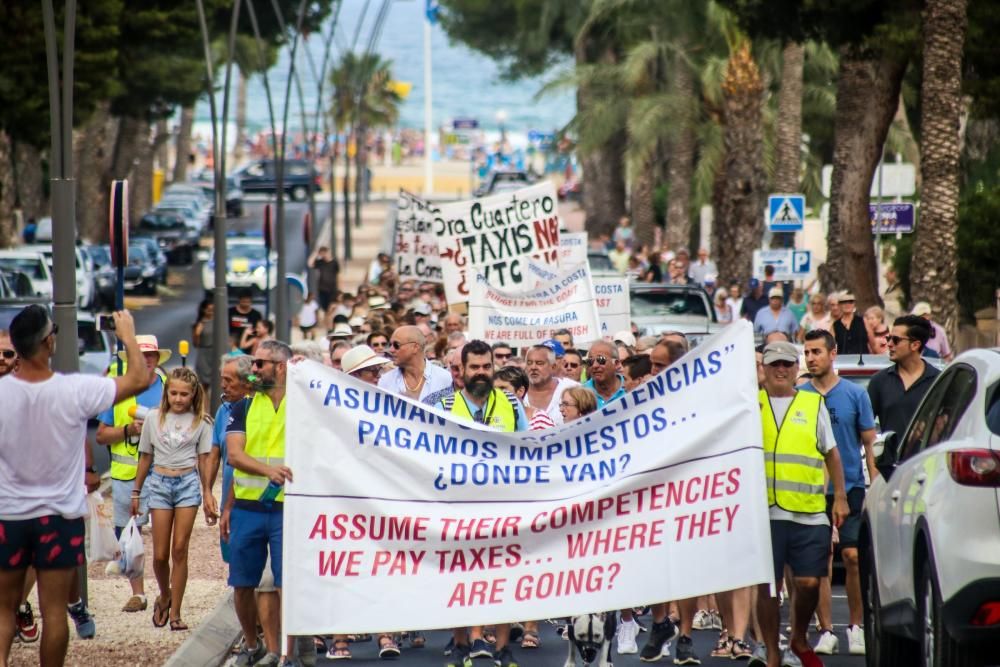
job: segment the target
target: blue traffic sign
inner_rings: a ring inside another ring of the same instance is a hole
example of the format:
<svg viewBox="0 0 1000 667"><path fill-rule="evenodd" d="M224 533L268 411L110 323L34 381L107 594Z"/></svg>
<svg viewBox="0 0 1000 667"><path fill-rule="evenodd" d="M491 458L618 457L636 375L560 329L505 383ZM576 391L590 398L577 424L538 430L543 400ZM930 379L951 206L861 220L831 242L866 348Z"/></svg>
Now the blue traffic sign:
<svg viewBox="0 0 1000 667"><path fill-rule="evenodd" d="M454 130L473 130L478 129L479 125L478 120L474 118L457 118L452 120L452 126Z"/></svg>
<svg viewBox="0 0 1000 667"><path fill-rule="evenodd" d="M768 197L768 215L766 220L768 229L773 232L787 232L798 231L803 228L805 205L805 197L801 194L773 194Z"/></svg>
<svg viewBox="0 0 1000 667"><path fill-rule="evenodd" d="M882 204L869 204L869 218L873 234L880 232L884 234L903 233L912 233L914 229L915 212L913 203L884 203ZM876 225L876 220L880 221L880 225Z"/></svg>

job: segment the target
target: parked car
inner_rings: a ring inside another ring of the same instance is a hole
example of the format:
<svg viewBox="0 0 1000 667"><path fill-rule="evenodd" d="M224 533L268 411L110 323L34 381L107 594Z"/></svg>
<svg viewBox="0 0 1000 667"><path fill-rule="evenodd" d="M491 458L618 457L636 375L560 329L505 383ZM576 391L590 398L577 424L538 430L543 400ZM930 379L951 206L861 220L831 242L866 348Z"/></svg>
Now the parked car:
<svg viewBox="0 0 1000 667"><path fill-rule="evenodd" d="M132 246L140 246L145 248L147 257L146 261L155 268L155 278L158 284L166 286L168 273L168 261L165 253L160 247L156 239L151 236L136 234L131 234L129 238L130 250L129 249L130 256Z"/></svg>
<svg viewBox="0 0 1000 667"><path fill-rule="evenodd" d="M94 288L93 266L87 254L82 251L80 246L76 246L74 251L75 255L75 276L77 299L77 304L80 309L91 310L96 307ZM20 250L28 250L41 253L45 258L51 274L53 265L53 247L49 244L34 244L21 246Z"/></svg>
<svg viewBox="0 0 1000 667"><path fill-rule="evenodd" d="M111 265L111 253L109 245L82 245L81 250L89 257L94 269L94 276L93 281L95 293L96 309L112 310L115 305L116 271Z"/></svg>
<svg viewBox="0 0 1000 667"><path fill-rule="evenodd" d="M631 283L629 287L632 319L643 335L657 335L671 331L685 333L693 348L704 339L722 329L718 323L711 300L703 288L696 285L673 285L653 283Z"/></svg>
<svg viewBox="0 0 1000 667"><path fill-rule="evenodd" d="M588 250L587 256L589 265L592 273L601 272L617 272L607 252L598 250Z"/></svg>
<svg viewBox="0 0 1000 667"><path fill-rule="evenodd" d="M18 271L26 275L31 282L33 292L35 296L52 299L52 279L48 263L42 253L34 250L8 249L0 251L0 269L11 271Z"/></svg>
<svg viewBox="0 0 1000 667"><path fill-rule="evenodd" d="M226 216L231 217L242 217L244 212L243 203L243 192L235 176L231 175L226 178ZM174 184L169 188L198 188L210 202L214 211L214 181L211 172L204 172L199 174L192 180L185 184Z"/></svg>
<svg viewBox="0 0 1000 667"><path fill-rule="evenodd" d="M128 262L124 270L124 291L148 295L156 295L159 282L157 265L150 255L146 245L134 244L130 243L128 251Z"/></svg>
<svg viewBox="0 0 1000 667"><path fill-rule="evenodd" d="M261 294L265 293L269 284L271 288L277 286L277 253L272 250L270 254L270 272L267 268L267 251L262 238L240 237L227 239L227 253L226 266L227 286L235 289L248 287ZM214 250L209 260L202 265L202 277L203 287L207 291L215 288L215 258Z"/></svg>
<svg viewBox="0 0 1000 667"><path fill-rule="evenodd" d="M477 198L509 191L520 189L531 185L534 181L526 171L514 170L496 170L489 173L473 194Z"/></svg>
<svg viewBox="0 0 1000 667"><path fill-rule="evenodd" d="M88 313L77 313L78 346L80 357L79 368L81 373L100 375L105 375L113 359L116 345L113 334L109 332L99 330L97 321L94 316Z"/></svg>
<svg viewBox="0 0 1000 667"><path fill-rule="evenodd" d="M940 665L945 667L995 664L1000 633L1000 356L1000 350L979 349L963 353L939 375L922 400L905 434L882 433L882 452L877 445L879 476L873 480L864 504L860 545L865 620L864 625L868 666Z"/></svg>
<svg viewBox="0 0 1000 667"><path fill-rule="evenodd" d="M308 198L310 190L318 192L321 188L321 177L308 160L285 160L283 190L293 201L302 201ZM231 174L244 193L257 193L274 194L277 188L276 164L274 160L257 160Z"/></svg>
<svg viewBox="0 0 1000 667"><path fill-rule="evenodd" d="M154 211L177 214L182 217L188 229L200 235L208 229L211 216L207 209L198 206L194 199L164 198L155 206Z"/></svg>
<svg viewBox="0 0 1000 667"><path fill-rule="evenodd" d="M154 237L160 250L164 252L169 262L180 264L190 264L193 259L195 250L199 244L200 234L187 226L181 215L165 210L154 210L142 216L138 225L138 232Z"/></svg>

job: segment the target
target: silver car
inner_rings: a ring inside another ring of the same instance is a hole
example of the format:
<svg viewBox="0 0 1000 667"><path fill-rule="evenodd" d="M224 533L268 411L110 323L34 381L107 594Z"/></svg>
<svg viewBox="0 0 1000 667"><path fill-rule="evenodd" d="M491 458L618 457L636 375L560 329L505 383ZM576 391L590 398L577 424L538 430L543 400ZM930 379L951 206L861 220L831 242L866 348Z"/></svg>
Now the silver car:
<svg viewBox="0 0 1000 667"><path fill-rule="evenodd" d="M722 329L718 322L712 302L702 287L695 285L677 285L653 283L631 283L629 289L631 308L631 319L639 329L642 335L658 335L672 331L683 332L693 347L706 338Z"/></svg>
<svg viewBox="0 0 1000 667"><path fill-rule="evenodd" d="M868 666L894 665L957 666L992 664L1000 653L1000 478L1000 350L979 349L963 353L940 374L923 399L904 434L884 434L883 451L876 445L880 475L873 480L864 504L860 541Z"/></svg>

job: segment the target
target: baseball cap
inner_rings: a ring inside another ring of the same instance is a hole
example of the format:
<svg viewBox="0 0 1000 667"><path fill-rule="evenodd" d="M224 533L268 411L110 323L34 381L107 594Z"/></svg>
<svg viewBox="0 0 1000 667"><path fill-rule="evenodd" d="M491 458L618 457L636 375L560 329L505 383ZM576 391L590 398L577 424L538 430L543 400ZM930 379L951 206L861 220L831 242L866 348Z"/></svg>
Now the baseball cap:
<svg viewBox="0 0 1000 667"><path fill-rule="evenodd" d="M423 302L419 302L412 308L414 315L429 316L432 314L432 310L430 304Z"/></svg>
<svg viewBox="0 0 1000 667"><path fill-rule="evenodd" d="M616 333L612 336L612 340L617 343L618 342L622 343L630 347L635 347L636 343L636 340L634 336L630 331L623 330Z"/></svg>
<svg viewBox="0 0 1000 667"><path fill-rule="evenodd" d="M916 303L911 314L919 316L927 316L932 313L932 309L929 303L925 301L921 301Z"/></svg>
<svg viewBox="0 0 1000 667"><path fill-rule="evenodd" d="M770 289L768 294L768 298L779 298L784 299L784 293L782 288L775 286Z"/></svg>
<svg viewBox="0 0 1000 667"><path fill-rule="evenodd" d="M775 341L764 347L762 364L768 365L776 361L788 361L798 363L798 352L794 345L785 341Z"/></svg>
<svg viewBox="0 0 1000 667"><path fill-rule="evenodd" d="M550 349L554 352L557 358L563 357L565 353L565 350L563 346L558 340L553 339L549 339L542 342L541 345Z"/></svg>
<svg viewBox="0 0 1000 667"><path fill-rule="evenodd" d="M760 284L759 280L755 278L751 278L748 284L750 289L756 289Z"/></svg>

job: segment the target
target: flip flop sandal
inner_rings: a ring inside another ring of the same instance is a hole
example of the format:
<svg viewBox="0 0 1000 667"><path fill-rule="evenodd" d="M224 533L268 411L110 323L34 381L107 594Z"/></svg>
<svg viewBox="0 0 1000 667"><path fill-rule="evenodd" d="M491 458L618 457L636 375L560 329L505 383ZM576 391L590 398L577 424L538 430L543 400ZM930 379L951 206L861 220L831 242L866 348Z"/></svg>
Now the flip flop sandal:
<svg viewBox="0 0 1000 667"><path fill-rule="evenodd" d="M417 649L425 647L426 643L426 639L423 634L418 632L414 632L410 634L409 639L411 647Z"/></svg>
<svg viewBox="0 0 1000 667"><path fill-rule="evenodd" d="M525 631L520 645L522 649L537 649L540 645L540 638L537 632L529 631Z"/></svg>
<svg viewBox="0 0 1000 667"><path fill-rule="evenodd" d="M161 598L158 596L154 602L153 616L152 620L154 627L164 627L167 623L169 619L169 612L171 601L168 599L161 605Z"/></svg>
<svg viewBox="0 0 1000 667"><path fill-rule="evenodd" d="M328 651L328 647L327 642L323 637L318 636L314 636L313 638L315 650L320 654L324 654Z"/></svg>
<svg viewBox="0 0 1000 667"><path fill-rule="evenodd" d="M400 655L400 651L395 641L390 636L384 636L380 638L379 658L389 660L398 658Z"/></svg>
<svg viewBox="0 0 1000 667"><path fill-rule="evenodd" d="M349 642L346 640L338 640L333 643L333 648L327 652L327 658L332 660L349 659L353 658L349 647Z"/></svg>
<svg viewBox="0 0 1000 667"><path fill-rule="evenodd" d="M172 631L184 631L189 630L188 625L178 618L179 619L171 619L169 622L171 632Z"/></svg>

